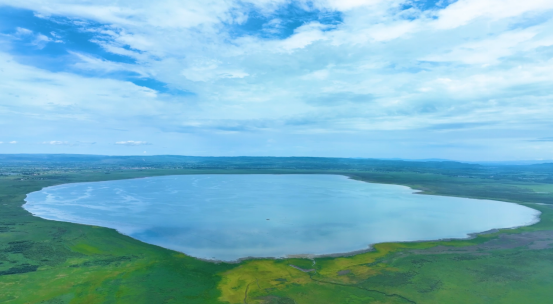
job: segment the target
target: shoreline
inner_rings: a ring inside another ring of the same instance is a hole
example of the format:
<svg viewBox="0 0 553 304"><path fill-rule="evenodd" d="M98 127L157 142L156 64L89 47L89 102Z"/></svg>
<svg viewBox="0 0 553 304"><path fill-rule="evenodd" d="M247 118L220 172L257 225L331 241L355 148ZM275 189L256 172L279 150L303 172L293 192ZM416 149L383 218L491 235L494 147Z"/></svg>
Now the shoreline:
<svg viewBox="0 0 553 304"><path fill-rule="evenodd" d="M43 191L44 189L72 184L96 183L114 181L110 180L68 183L48 186L41 188L40 190L27 193L24 199L24 203L20 207L33 216L45 220L97 227L114 230L118 233L143 243L179 253L198 260L218 264L222 263L233 264L238 264L250 260L283 260L297 258L311 259L322 258L331 258L348 257L375 251L375 245L380 244L396 244L409 243L432 242L444 242L462 240L471 240L480 235L490 234L504 231L505 230L514 230L519 228L532 226L540 222L542 212L523 203L510 202L488 199L484 199L456 196L429 194L424 193L424 190L420 190L404 185L389 183L379 183L357 179L349 175L344 174L322 173L316 173L320 175L327 175L340 176L355 181L372 184L393 185L407 188L411 190L413 194L417 194L450 197L455 197L476 200L487 200L497 202L519 205L537 211L532 222L525 224L512 227L500 228L494 228L481 232L467 233L467 237L453 238L433 239L406 241L398 241L380 242L368 244L366 248L352 251L326 254L292 254L279 257L254 257L250 256L239 258L235 260L227 260L211 259L196 257L177 250L150 243L145 242L122 232L117 229L93 224L87 224L65 220L51 219L39 216L26 209L27 201L27 196L32 193ZM178 174L154 176L149 176L120 179L122 180L142 179L156 177L163 177L189 175L223 175L219 174L208 173L202 174L195 173L191 174ZM265 174L261 173L250 173L240 174L230 173L227 175L285 175L290 173L282 173L278 174L272 173ZM547 205L547 204L532 203L532 204ZM295 175L303 173L291 173ZM304 174L308 176L313 174Z"/></svg>
<svg viewBox="0 0 553 304"><path fill-rule="evenodd" d="M281 257L245 257L230 261L213 259L207 259L195 257L182 253L186 255L203 261L215 263L221 263L238 264L250 260L282 260L298 258L308 259L327 258L351 257L356 255L376 251L374 246L380 244L404 244L409 243L432 242L443 242L463 240L471 240L481 235L496 233L505 230L514 230L519 228L532 226L540 222L540 216L542 212L535 210L539 213L535 216L535 220L531 223L514 227L496 228L480 232L468 233L467 237L457 238L430 239L426 240L400 241L380 242L368 244L368 248L346 252L325 254L292 254Z"/></svg>

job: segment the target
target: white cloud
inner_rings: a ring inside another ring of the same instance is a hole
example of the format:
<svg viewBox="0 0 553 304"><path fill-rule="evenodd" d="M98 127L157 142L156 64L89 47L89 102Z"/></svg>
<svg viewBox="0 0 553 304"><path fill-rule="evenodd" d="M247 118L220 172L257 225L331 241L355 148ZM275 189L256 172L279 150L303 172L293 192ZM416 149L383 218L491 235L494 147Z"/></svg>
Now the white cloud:
<svg viewBox="0 0 553 304"><path fill-rule="evenodd" d="M324 1L315 1L315 3L323 7L327 7L341 11L346 11L361 7L371 6L373 5L380 4L384 0L328 0Z"/></svg>
<svg viewBox="0 0 553 304"><path fill-rule="evenodd" d="M101 59L96 57L71 51L68 51L68 53L76 57L77 61L74 65L75 68L83 70L94 71L98 71L106 73L121 71L133 72L143 77L150 77L147 69L142 67L130 64L115 62L110 61Z"/></svg>
<svg viewBox="0 0 553 304"><path fill-rule="evenodd" d="M42 144L53 145L67 145L71 144L67 141L44 141L46 142L42 142Z"/></svg>
<svg viewBox="0 0 553 304"><path fill-rule="evenodd" d="M198 58L191 66L181 71L181 74L189 80L196 82L204 82L226 78L243 78L249 76L249 74L245 72L239 70L235 70L224 68L219 67L222 62L202 58Z"/></svg>
<svg viewBox="0 0 553 304"><path fill-rule="evenodd" d="M458 45L444 54L437 54L423 58L423 60L444 62L449 61L463 62L469 64L484 64L497 63L500 58L511 55L525 47L538 33L534 29L508 32L489 39L466 43Z"/></svg>
<svg viewBox="0 0 553 304"><path fill-rule="evenodd" d="M284 40L278 43L280 47L286 51L291 51L295 49L304 48L309 45L316 41L323 40L327 39L321 30L325 28L319 23L312 23L302 26L297 29L295 34Z"/></svg>
<svg viewBox="0 0 553 304"><path fill-rule="evenodd" d="M31 35L33 32L30 30L25 28L17 27L16 30L16 35L21 36Z"/></svg>
<svg viewBox="0 0 553 304"><path fill-rule="evenodd" d="M35 38L32 43L34 45L38 48L42 49L43 48L47 45L46 44L53 41L52 39L42 34L37 34Z"/></svg>
<svg viewBox="0 0 553 304"><path fill-rule="evenodd" d="M477 18L486 18L494 21L505 18L520 16L528 12L538 11L541 12L546 10L553 9L553 2L549 0L528 0L524 1L516 0L459 0L438 13L439 18L434 25L440 29L446 29L453 28L465 25Z"/></svg>
<svg viewBox="0 0 553 304"><path fill-rule="evenodd" d="M114 143L117 145L135 146L147 145L151 145L150 143L143 141L134 141L131 140L127 141L121 141Z"/></svg>
<svg viewBox="0 0 553 304"><path fill-rule="evenodd" d="M10 113L14 117L32 117L45 120L56 120L65 119L69 121L105 120L115 116L121 119L138 115L162 113L169 109L162 110L164 103L156 97L155 91L124 81L109 79L82 77L69 73L54 73L17 63L12 56L0 52L0 79L3 79L0 83L0 105L4 106L3 113ZM32 84L33 90L24 89Z"/></svg>
<svg viewBox="0 0 553 304"><path fill-rule="evenodd" d="M8 142L11 144L17 144L17 141L10 141L12 142Z"/></svg>
<svg viewBox="0 0 553 304"><path fill-rule="evenodd" d="M56 39L53 39L47 36L40 33L35 33L32 31L28 29L19 27L16 27L16 31L14 35L12 37L16 38L17 39L21 39L25 37L32 37L32 42L31 40L30 44L33 45L38 48L41 49L45 47L47 43L52 42L59 43L63 43L56 34L52 32L51 35Z"/></svg>
<svg viewBox="0 0 553 304"><path fill-rule="evenodd" d="M123 1L116 3L106 0L90 2L27 0L15 5L32 9L45 16L58 15L107 23L106 27L89 30L110 39L92 40L109 52L133 58L137 63L114 62L86 53L71 53L75 71L85 71L98 77L85 77L66 72L53 73L17 63L14 56L0 53L0 112L6 124L19 119L31 127L47 120L68 126L87 123L130 130L116 138L135 138L143 134L133 130L141 129L149 137L156 132L173 134L263 132L272 138L274 134L360 134L381 130L449 130L455 124L475 127L486 125L515 129L531 125L546 129L553 116L550 100L553 96L553 60L550 55L553 42L553 21L547 13L553 9L553 2L542 0L460 0L443 9L402 11L398 8L407 1L353 0L315 0L312 5L326 13L339 10L344 21L334 26L313 22L297 27L289 37L268 39L253 34L236 37L230 34L237 24L244 23L249 13L236 1L186 1ZM134 73L143 78L153 78L173 88L194 92L194 96L174 96L105 76L119 73ZM284 0L251 1L270 21L263 33L277 33L286 23L283 16L273 17L270 12L282 7ZM51 43L60 37L53 34L39 39L41 43ZM119 145L139 145L140 141L120 141ZM18 35L34 35L22 27Z"/></svg>
<svg viewBox="0 0 553 304"><path fill-rule="evenodd" d="M370 33L373 39L377 41L386 41L396 39L400 37L403 37L409 33L415 31L417 24L414 22L409 22L405 21L403 22L399 22L391 26L385 26L376 29Z"/></svg>
<svg viewBox="0 0 553 304"><path fill-rule="evenodd" d="M320 69L322 70L317 70L302 76L302 79L307 80L314 80L312 79L319 80L323 80L328 78L330 74L330 71L327 69Z"/></svg>

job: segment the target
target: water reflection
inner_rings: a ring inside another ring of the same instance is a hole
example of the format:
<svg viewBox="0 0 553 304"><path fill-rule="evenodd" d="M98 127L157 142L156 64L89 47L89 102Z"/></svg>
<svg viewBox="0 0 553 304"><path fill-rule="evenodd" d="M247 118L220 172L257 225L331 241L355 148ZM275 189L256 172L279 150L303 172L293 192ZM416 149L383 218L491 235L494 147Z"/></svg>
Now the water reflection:
<svg viewBox="0 0 553 304"><path fill-rule="evenodd" d="M529 224L535 221L539 211L522 206L503 202L413 194L413 190L402 186L365 183L334 175L184 175L101 182L72 184L50 187L28 195L24 207L32 213L43 218L109 227L143 241L179 251L200 258L234 260L244 257L281 257L292 254L325 254L347 252L364 249L370 244L382 242L424 240L465 237L470 233Z"/></svg>

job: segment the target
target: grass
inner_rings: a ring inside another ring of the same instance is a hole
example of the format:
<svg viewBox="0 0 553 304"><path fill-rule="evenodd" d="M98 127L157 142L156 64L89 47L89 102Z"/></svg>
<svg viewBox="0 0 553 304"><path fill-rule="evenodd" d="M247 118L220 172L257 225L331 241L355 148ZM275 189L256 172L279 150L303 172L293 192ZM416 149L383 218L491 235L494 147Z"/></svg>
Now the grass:
<svg viewBox="0 0 553 304"><path fill-rule="evenodd" d="M22 180L16 176L0 176L0 303L266 303L536 303L549 303L553 295L553 249L546 244L553 231L552 194L544 193L553 189L551 184L505 180L452 177L433 173L272 170L157 170L112 171L108 174L93 172L75 174L61 173L42 175L40 180ZM542 211L541 220L537 225L499 231L466 240L376 244L375 250L348 257L307 259L249 260L237 264L205 262L176 252L140 242L106 228L43 220L32 216L21 208L25 195L46 186L74 182L109 180L173 174L201 174L205 173L320 173L343 174L364 181L406 185L433 194L502 200L523 204ZM518 243L505 236L519 236L527 241ZM289 265L308 270L313 268L317 271L304 272Z"/></svg>

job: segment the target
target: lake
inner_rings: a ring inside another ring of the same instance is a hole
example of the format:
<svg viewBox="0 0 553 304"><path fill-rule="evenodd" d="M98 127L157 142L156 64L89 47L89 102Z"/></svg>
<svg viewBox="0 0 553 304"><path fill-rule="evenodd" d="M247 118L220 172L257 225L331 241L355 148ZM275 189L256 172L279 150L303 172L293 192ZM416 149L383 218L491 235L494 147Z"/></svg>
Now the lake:
<svg viewBox="0 0 553 304"><path fill-rule="evenodd" d="M414 190L404 186L368 183L337 175L189 175L154 177L124 180L67 184L50 187L28 194L24 208L35 215L47 219L108 227L142 241L178 251L197 258L231 261L247 257L283 257L302 254L317 255L344 253L367 249L370 244L397 241L430 240L467 237L471 233L481 232L496 228L506 228L532 224L538 220L539 211L524 206L504 202L417 194Z"/></svg>

